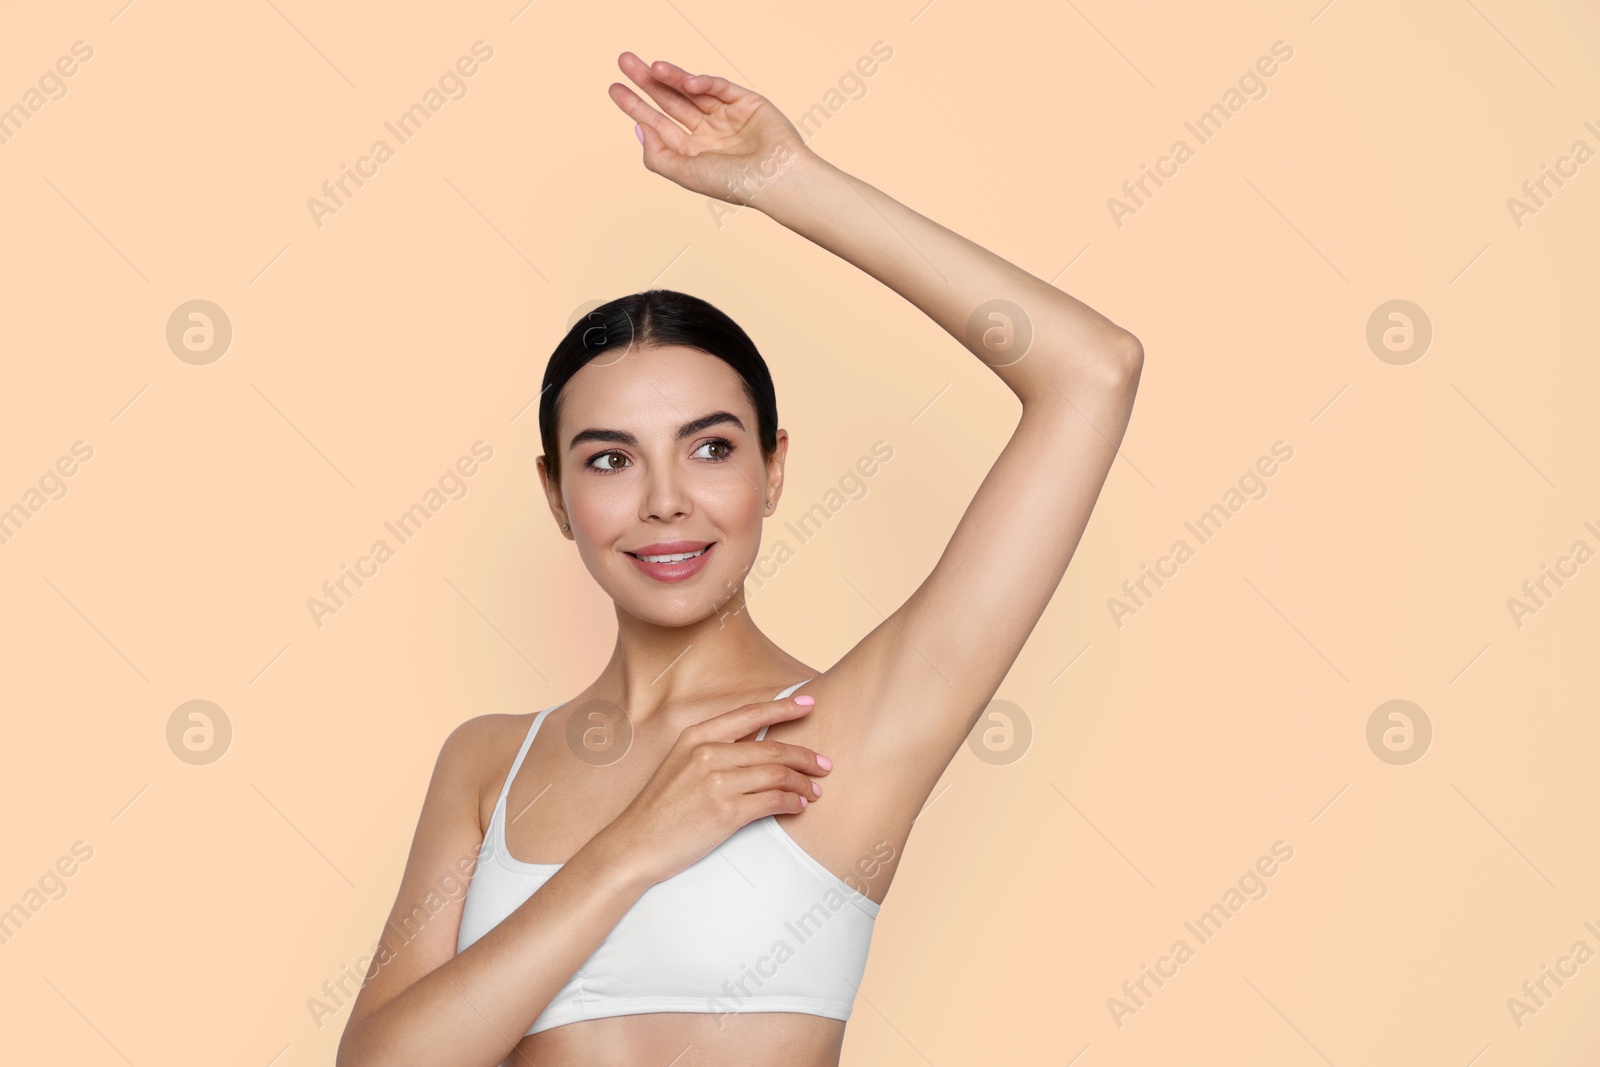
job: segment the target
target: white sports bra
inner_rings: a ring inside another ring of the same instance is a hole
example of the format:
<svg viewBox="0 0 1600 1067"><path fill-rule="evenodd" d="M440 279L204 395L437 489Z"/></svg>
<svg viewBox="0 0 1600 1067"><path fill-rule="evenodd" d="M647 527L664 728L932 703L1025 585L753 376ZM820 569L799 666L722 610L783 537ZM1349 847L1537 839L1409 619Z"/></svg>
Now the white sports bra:
<svg viewBox="0 0 1600 1067"><path fill-rule="evenodd" d="M879 905L821 865L768 815L745 825L695 863L647 890L534 1021L527 1035L581 1020L655 1012L794 1012L848 1020L864 970ZM456 950L462 952L535 893L563 864L526 863L510 856L505 839L507 796L541 723L560 704L538 712L502 787L465 900ZM800 682L778 694L780 700L806 683Z"/></svg>

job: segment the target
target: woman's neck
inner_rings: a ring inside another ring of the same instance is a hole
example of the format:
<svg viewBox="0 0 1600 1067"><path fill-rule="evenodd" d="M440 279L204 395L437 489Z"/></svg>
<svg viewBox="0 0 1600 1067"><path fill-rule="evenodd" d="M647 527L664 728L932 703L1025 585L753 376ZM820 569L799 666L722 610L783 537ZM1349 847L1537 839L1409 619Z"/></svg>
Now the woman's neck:
<svg viewBox="0 0 1600 1067"><path fill-rule="evenodd" d="M689 626L663 627L627 614L618 608L618 638L611 659L586 693L620 705L637 726L664 709L724 700L748 701L750 692L764 692L769 685L774 693L803 676L808 667L782 650L755 625L747 610L717 613Z"/></svg>

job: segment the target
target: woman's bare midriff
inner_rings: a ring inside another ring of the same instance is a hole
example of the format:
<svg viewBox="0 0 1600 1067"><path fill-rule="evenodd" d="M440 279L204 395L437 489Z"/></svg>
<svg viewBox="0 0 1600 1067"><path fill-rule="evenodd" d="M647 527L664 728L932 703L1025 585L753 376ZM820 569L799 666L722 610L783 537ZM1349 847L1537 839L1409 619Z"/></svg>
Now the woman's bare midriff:
<svg viewBox="0 0 1600 1067"><path fill-rule="evenodd" d="M838 1067L846 1022L820 1016L780 1012L764 1013L748 1011L724 1016L707 1013L652 1013L587 1020L559 1026L524 1037L502 1067L637 1067L642 1064L664 1067Z"/></svg>

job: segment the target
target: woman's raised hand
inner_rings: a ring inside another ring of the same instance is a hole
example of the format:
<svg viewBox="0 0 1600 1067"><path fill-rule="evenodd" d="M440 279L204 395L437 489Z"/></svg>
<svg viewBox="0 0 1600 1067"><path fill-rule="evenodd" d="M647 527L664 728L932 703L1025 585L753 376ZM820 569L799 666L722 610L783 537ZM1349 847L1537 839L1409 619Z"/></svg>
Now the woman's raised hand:
<svg viewBox="0 0 1600 1067"><path fill-rule="evenodd" d="M601 832L650 884L672 877L709 853L741 827L763 816L799 812L822 794L814 779L830 772L811 748L770 739L740 741L767 724L800 718L812 709L791 698L747 704L685 728L648 781L625 810Z"/></svg>
<svg viewBox="0 0 1600 1067"><path fill-rule="evenodd" d="M760 204L760 192L766 185L780 179L791 164L810 153L796 129L772 103L759 94L717 76L692 75L664 59L648 65L629 50L619 55L618 67L662 108L658 112L619 81L611 84L608 91L614 102L639 125L644 147L644 166L692 191L735 204Z"/></svg>

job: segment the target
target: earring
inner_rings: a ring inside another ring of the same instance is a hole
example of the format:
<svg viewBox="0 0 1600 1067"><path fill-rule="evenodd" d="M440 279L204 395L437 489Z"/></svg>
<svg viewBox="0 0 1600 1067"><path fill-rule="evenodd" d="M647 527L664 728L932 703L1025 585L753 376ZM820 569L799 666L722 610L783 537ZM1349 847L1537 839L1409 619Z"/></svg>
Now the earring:
<svg viewBox="0 0 1600 1067"><path fill-rule="evenodd" d="M562 532L569 532L570 528L568 524L563 523L561 526Z"/></svg>

